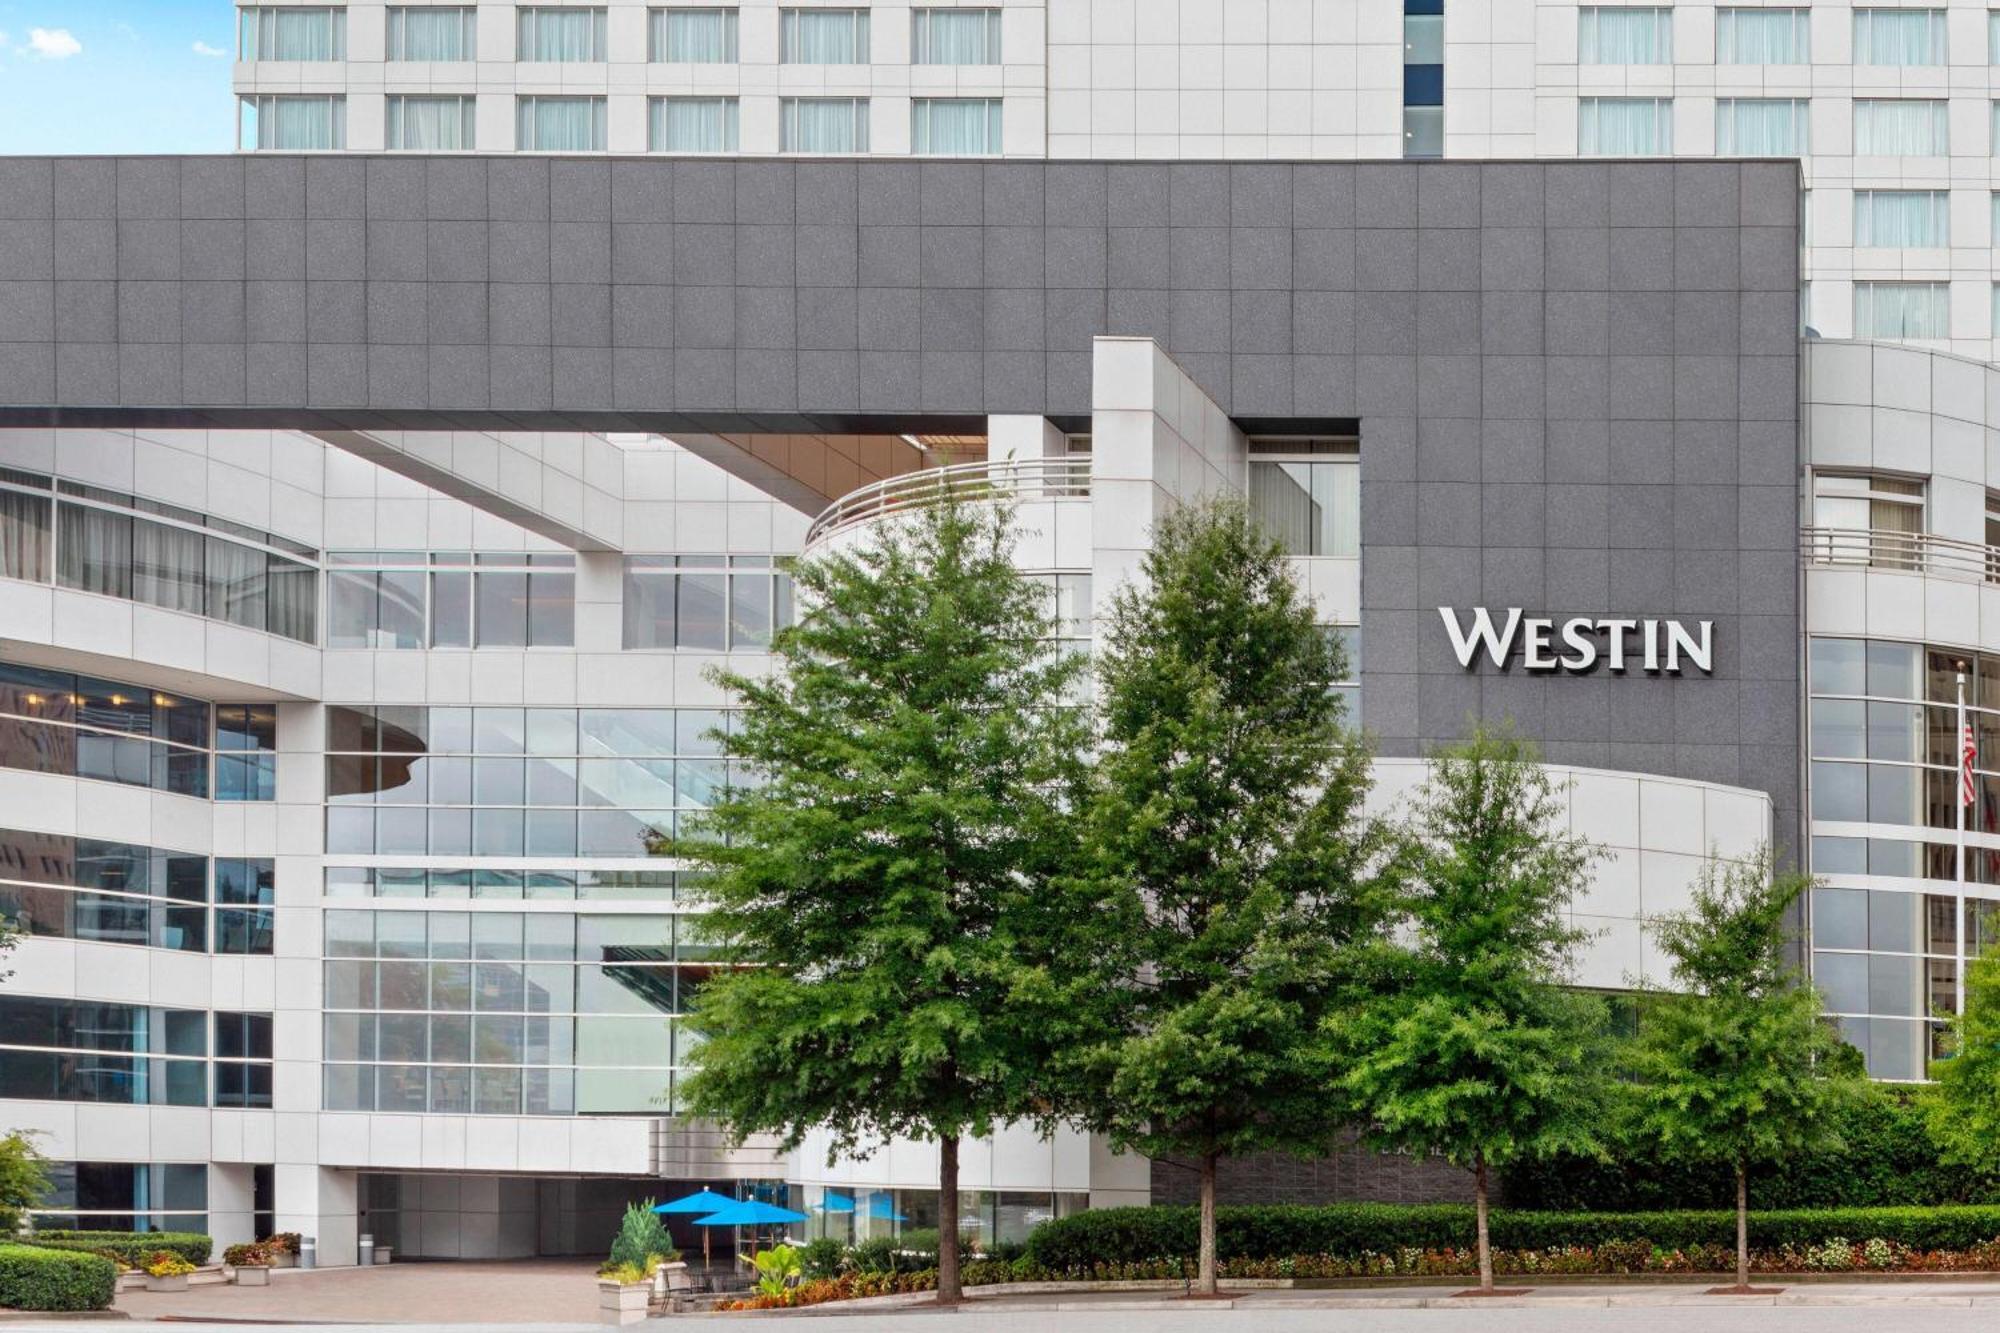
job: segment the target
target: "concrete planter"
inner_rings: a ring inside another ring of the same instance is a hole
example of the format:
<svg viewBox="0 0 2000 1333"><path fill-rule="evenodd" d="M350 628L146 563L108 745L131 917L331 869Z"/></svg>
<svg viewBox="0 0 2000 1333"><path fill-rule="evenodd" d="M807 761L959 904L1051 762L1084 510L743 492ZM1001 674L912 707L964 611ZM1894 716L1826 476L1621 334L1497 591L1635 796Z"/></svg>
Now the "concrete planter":
<svg viewBox="0 0 2000 1333"><path fill-rule="evenodd" d="M287 1251L282 1251L272 1256L271 1267L288 1269L297 1267L299 1257Z"/></svg>
<svg viewBox="0 0 2000 1333"><path fill-rule="evenodd" d="M120 1292L145 1289L147 1282L147 1275L137 1270L120 1271L117 1277L115 1290Z"/></svg>
<svg viewBox="0 0 2000 1333"><path fill-rule="evenodd" d="M617 1326L639 1323L646 1319L651 1286L650 1280L631 1284L600 1280L598 1286L600 1295L599 1322Z"/></svg>
<svg viewBox="0 0 2000 1333"><path fill-rule="evenodd" d="M145 1276L145 1289L152 1292L185 1292L189 1285L189 1274L177 1274L165 1276L156 1276L149 1274Z"/></svg>
<svg viewBox="0 0 2000 1333"><path fill-rule="evenodd" d="M236 1267L232 1270L235 1283L240 1286L269 1286L271 1269L266 1265L246 1265Z"/></svg>

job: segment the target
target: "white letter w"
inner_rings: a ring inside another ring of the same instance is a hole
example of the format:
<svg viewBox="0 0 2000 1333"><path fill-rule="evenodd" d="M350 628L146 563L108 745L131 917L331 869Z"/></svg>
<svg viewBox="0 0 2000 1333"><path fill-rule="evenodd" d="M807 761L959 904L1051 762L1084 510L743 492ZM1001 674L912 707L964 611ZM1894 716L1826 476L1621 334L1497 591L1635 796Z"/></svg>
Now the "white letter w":
<svg viewBox="0 0 2000 1333"><path fill-rule="evenodd" d="M1508 609L1503 633L1496 633L1492 618L1486 607L1473 608L1473 625L1469 634L1462 631L1451 608L1439 607L1439 612L1451 638L1456 656L1462 667L1471 668L1476 647L1483 644L1490 659L1496 667L1504 667L1504 661L1510 651L1522 614L1518 607Z"/></svg>

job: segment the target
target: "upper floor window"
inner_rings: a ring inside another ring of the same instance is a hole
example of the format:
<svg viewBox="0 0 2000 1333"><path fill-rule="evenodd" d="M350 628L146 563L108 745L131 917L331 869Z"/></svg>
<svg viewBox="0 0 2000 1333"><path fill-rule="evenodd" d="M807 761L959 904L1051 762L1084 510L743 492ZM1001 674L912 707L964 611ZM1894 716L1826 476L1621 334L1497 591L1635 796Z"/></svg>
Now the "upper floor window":
<svg viewBox="0 0 2000 1333"><path fill-rule="evenodd" d="M216 705L215 710L215 801L275 801L276 763L276 705L268 704Z"/></svg>
<svg viewBox="0 0 2000 1333"><path fill-rule="evenodd" d="M344 7L322 6L255 6L239 10L239 58L244 61L340 61L346 58L345 42L346 14Z"/></svg>
<svg viewBox="0 0 2000 1333"><path fill-rule="evenodd" d="M1311 459L1261 460L1253 457L1249 467L1249 509L1291 556L1350 557L1358 556L1359 501L1358 460L1352 456L1339 459Z"/></svg>
<svg viewBox="0 0 2000 1333"><path fill-rule="evenodd" d="M1589 65L1647 65L1672 63L1672 9L1663 7L1610 7L1586 6L1579 10L1579 63Z"/></svg>
<svg viewBox="0 0 2000 1333"><path fill-rule="evenodd" d="M1857 65L1890 66L1928 66L1945 64L1947 49L1946 15L1943 9L1858 8L1853 11L1853 63Z"/></svg>
<svg viewBox="0 0 2000 1333"><path fill-rule="evenodd" d="M1925 498L1923 481L1868 473L1814 473L1813 520L1816 527L1846 530L1920 533L1924 531Z"/></svg>
<svg viewBox="0 0 2000 1333"><path fill-rule="evenodd" d="M1403 59L1405 66L1441 66L1444 59L1445 37L1443 13L1417 13L1406 10L1403 25L1404 38Z"/></svg>
<svg viewBox="0 0 2000 1333"><path fill-rule="evenodd" d="M734 8L668 8L651 10L649 17L649 61L665 63L735 63L738 58L738 14Z"/></svg>
<svg viewBox="0 0 2000 1333"><path fill-rule="evenodd" d="M0 916L22 934L203 953L214 938L217 952L271 954L271 909L274 862L267 858L214 861L215 931L209 930L211 862L206 857L126 843L0 828ZM243 913L257 920L237 920Z"/></svg>
<svg viewBox="0 0 2000 1333"><path fill-rule="evenodd" d="M624 646L629 649L758 650L769 646L774 631L793 622L790 575L774 570L769 556L627 556L624 574Z"/></svg>
<svg viewBox="0 0 2000 1333"><path fill-rule="evenodd" d="M1673 153L1672 98L1585 97L1579 103L1579 153L1588 156L1661 156Z"/></svg>
<svg viewBox="0 0 2000 1333"><path fill-rule="evenodd" d="M1802 98L1720 98L1716 106L1716 151L1718 155L1763 156L1802 156L1809 152L1808 101Z"/></svg>
<svg viewBox="0 0 2000 1333"><path fill-rule="evenodd" d="M1716 60L1717 64L1770 65L1808 64L1810 60L1810 35L1809 10L1802 8L1743 8L1717 9Z"/></svg>
<svg viewBox="0 0 2000 1333"><path fill-rule="evenodd" d="M385 59L391 62L434 62L471 61L477 59L476 10L473 6L441 6L392 6L387 9Z"/></svg>
<svg viewBox="0 0 2000 1333"><path fill-rule="evenodd" d="M392 94L385 99L385 147L390 150L435 151L460 151L476 148L475 121L476 98L471 95L414 95Z"/></svg>
<svg viewBox="0 0 2000 1333"><path fill-rule="evenodd" d="M603 62L606 58L607 13L605 9L568 6L523 6L517 12L517 60L523 62Z"/></svg>
<svg viewBox="0 0 2000 1333"><path fill-rule="evenodd" d="M522 96L517 99L517 147L523 151L566 152L602 152L607 147L606 98L586 96Z"/></svg>
<svg viewBox="0 0 2000 1333"><path fill-rule="evenodd" d="M313 151L345 149L345 96L344 95L265 95L245 96L240 99L239 145L244 149Z"/></svg>
<svg viewBox="0 0 2000 1333"><path fill-rule="evenodd" d="M1942 99L1856 99L1853 109L1853 150L1856 155L1898 156L1943 156L1949 153L1947 102Z"/></svg>
<svg viewBox="0 0 2000 1333"><path fill-rule="evenodd" d="M0 663L0 766L25 771L114 782L203 798L209 795L209 704L134 685L27 666Z"/></svg>
<svg viewBox="0 0 2000 1333"><path fill-rule="evenodd" d="M2000 11L1994 11L1989 14L1988 34L1989 64L2000 64Z"/></svg>
<svg viewBox="0 0 2000 1333"><path fill-rule="evenodd" d="M740 133L738 99L731 97L663 97L652 99L649 105L649 151L691 154L736 152Z"/></svg>
<svg viewBox="0 0 2000 1333"><path fill-rule="evenodd" d="M1949 191L1940 190L1858 190L1854 191L1853 242L1856 247L1899 248L1940 248L1949 246Z"/></svg>
<svg viewBox="0 0 2000 1333"><path fill-rule="evenodd" d="M996 65L1001 63L1001 13L999 9L934 9L918 8L912 10L911 63L926 65Z"/></svg>
<svg viewBox="0 0 2000 1333"><path fill-rule="evenodd" d="M781 62L798 64L866 64L870 62L870 15L866 9L786 8L781 11Z"/></svg>
<svg viewBox="0 0 2000 1333"><path fill-rule="evenodd" d="M997 98L917 98L912 101L912 153L919 155L965 156L998 155L1001 151L1002 102Z"/></svg>
<svg viewBox="0 0 2000 1333"><path fill-rule="evenodd" d="M1854 333L1857 338L1876 338L1894 340L1942 339L1949 336L1949 284L1941 282L1861 282L1854 283Z"/></svg>
<svg viewBox="0 0 2000 1333"><path fill-rule="evenodd" d="M867 153L869 145L868 117L869 105L867 98L786 98L781 100L780 150L785 152L839 154Z"/></svg>
<svg viewBox="0 0 2000 1333"><path fill-rule="evenodd" d="M569 554L488 554L401 552L342 552L329 555L326 647L385 649L570 646L574 631L574 556Z"/></svg>

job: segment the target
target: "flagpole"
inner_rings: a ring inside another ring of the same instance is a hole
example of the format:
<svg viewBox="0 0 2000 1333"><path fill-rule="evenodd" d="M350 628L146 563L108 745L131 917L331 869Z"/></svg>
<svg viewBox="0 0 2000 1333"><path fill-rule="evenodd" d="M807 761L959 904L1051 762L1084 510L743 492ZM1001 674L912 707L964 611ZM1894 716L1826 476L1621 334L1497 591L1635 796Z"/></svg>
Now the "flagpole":
<svg viewBox="0 0 2000 1333"><path fill-rule="evenodd" d="M1957 727L1959 742L1959 790L1956 805L1956 883L1954 932L1955 942L1955 1012L1962 1015L1964 1009L1966 956L1965 937L1967 928L1965 908L1965 848L1966 812L1973 790L1971 742L1968 726L1965 699L1965 675L1962 669L1956 673L1957 699Z"/></svg>

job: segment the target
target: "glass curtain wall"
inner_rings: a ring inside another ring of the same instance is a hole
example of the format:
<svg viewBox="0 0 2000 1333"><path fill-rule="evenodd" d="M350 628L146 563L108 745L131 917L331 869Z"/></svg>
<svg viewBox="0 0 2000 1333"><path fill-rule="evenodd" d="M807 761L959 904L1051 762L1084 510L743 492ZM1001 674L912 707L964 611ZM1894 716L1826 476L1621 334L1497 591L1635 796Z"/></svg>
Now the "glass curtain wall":
<svg viewBox="0 0 2000 1333"><path fill-rule="evenodd" d="M0 767L120 783L204 798L209 795L209 704L133 685L9 663L0 663Z"/></svg>
<svg viewBox="0 0 2000 1333"><path fill-rule="evenodd" d="M625 649L685 649L717 652L767 648L775 630L793 622L792 579L767 556L628 556L625 561L623 595Z"/></svg>
<svg viewBox="0 0 2000 1333"><path fill-rule="evenodd" d="M208 1229L207 1165L200 1163L63 1162L49 1163L50 1193L32 1213L37 1228L118 1231L206 1233Z"/></svg>
<svg viewBox="0 0 2000 1333"><path fill-rule="evenodd" d="M328 553L328 599L326 647L334 649L390 649L502 647L570 647L574 642L575 556L565 553L506 553L349 551Z"/></svg>
<svg viewBox="0 0 2000 1333"><path fill-rule="evenodd" d="M0 914L24 935L161 948L184 952L205 952L208 947L209 861L206 857L130 844L0 828Z"/></svg>

